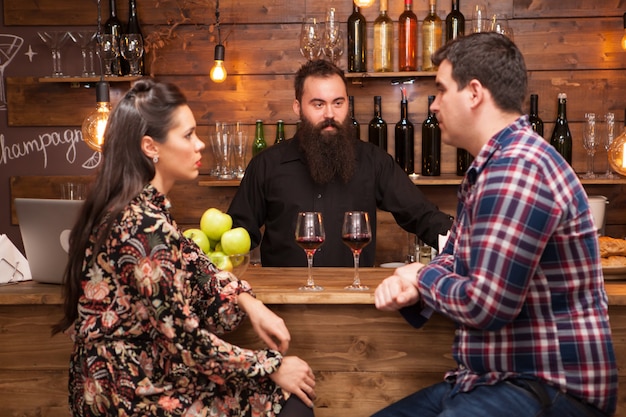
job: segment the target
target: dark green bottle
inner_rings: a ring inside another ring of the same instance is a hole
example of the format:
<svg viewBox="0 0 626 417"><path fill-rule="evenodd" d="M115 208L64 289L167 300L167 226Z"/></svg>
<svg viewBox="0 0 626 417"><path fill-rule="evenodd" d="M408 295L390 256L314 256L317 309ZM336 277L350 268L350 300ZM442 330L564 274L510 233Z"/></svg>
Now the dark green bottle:
<svg viewBox="0 0 626 417"><path fill-rule="evenodd" d="M276 128L276 133L274 145L284 141L285 139L284 125L284 121L282 120L278 120Z"/></svg>
<svg viewBox="0 0 626 417"><path fill-rule="evenodd" d="M431 112L430 107L436 96L428 96L428 117L422 122L422 160L421 173L425 176L440 176L441 143L441 133L438 121L435 114Z"/></svg>
<svg viewBox="0 0 626 417"><path fill-rule="evenodd" d="M367 67L366 61L367 53L367 41L366 18L359 12L359 7L353 2L353 12L349 17L347 23L348 51L348 55L347 59L348 63L348 72L367 72Z"/></svg>
<svg viewBox="0 0 626 417"><path fill-rule="evenodd" d="M351 120L352 125L355 132L355 137L360 140L360 125L359 123L356 119L354 115L354 96L349 96L349 112Z"/></svg>
<svg viewBox="0 0 626 417"><path fill-rule="evenodd" d="M538 115L538 94L530 94L530 104L529 121L532 127L539 135L543 137L544 133L544 125L542 119Z"/></svg>
<svg viewBox="0 0 626 417"><path fill-rule="evenodd" d="M405 88L402 89L401 112L401 119L395 124L395 159L405 173L409 175L414 173L414 127L412 123L408 118L408 105Z"/></svg>
<svg viewBox="0 0 626 417"><path fill-rule="evenodd" d="M262 151L268 146L264 138L264 133L263 124L262 120L257 120L256 123L255 134L255 138L252 147L252 151L253 157Z"/></svg>
<svg viewBox="0 0 626 417"><path fill-rule="evenodd" d="M381 96L374 96L374 118L370 121L368 131L369 135L368 139L370 143L372 143L378 146L386 152L387 152L387 126L386 122L382 119L381 100Z"/></svg>
<svg viewBox="0 0 626 417"><path fill-rule="evenodd" d="M564 158L571 166L572 160L572 138L566 115L566 104L567 98L566 93L558 93L558 110L554 128L551 136L550 143Z"/></svg>

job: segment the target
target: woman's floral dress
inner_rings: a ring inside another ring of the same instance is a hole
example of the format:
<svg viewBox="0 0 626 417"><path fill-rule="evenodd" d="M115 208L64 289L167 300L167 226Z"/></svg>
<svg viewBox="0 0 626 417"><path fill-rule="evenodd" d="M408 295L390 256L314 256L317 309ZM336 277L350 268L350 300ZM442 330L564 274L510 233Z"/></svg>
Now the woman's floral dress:
<svg viewBox="0 0 626 417"><path fill-rule="evenodd" d="M237 293L252 292L248 284L225 272L220 273L196 245L184 237L169 214L169 200L149 184L120 214L102 250L95 253L91 246L86 251L78 320L68 331L74 342L69 375L69 403L75 416L275 416L281 409L286 397L268 376L280 366L282 358L279 352L268 349L255 351L231 345L216 336L235 328L245 316L236 303Z"/></svg>

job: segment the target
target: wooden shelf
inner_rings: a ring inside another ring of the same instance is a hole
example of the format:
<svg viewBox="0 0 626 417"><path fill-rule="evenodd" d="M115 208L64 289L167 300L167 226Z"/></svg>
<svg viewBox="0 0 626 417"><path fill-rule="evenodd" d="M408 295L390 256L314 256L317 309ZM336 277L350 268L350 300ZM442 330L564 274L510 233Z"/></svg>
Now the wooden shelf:
<svg viewBox="0 0 626 417"><path fill-rule="evenodd" d="M419 71L411 71L409 72L376 72L354 73L345 73L346 78L351 80L352 84L363 84L364 80L370 79L389 80L392 85L412 83L418 78L433 78L436 76L436 72Z"/></svg>
<svg viewBox="0 0 626 417"><path fill-rule="evenodd" d="M463 177L452 174L441 174L443 175L430 177L418 175L417 178L412 178L412 182L416 185L425 186L460 185ZM223 180L213 177L209 177L208 179L200 180L198 183L199 186L212 187L238 187L241 181L237 179L227 180ZM626 178L622 177L620 177L613 179L599 178L593 179L581 179L582 185L626 185Z"/></svg>

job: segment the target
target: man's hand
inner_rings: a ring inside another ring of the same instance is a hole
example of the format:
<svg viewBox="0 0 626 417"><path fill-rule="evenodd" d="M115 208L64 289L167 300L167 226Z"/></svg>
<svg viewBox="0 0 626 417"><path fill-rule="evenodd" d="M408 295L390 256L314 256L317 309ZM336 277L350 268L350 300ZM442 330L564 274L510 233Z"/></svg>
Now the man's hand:
<svg viewBox="0 0 626 417"><path fill-rule="evenodd" d="M384 280L377 288L375 292L375 305L377 309L385 311L396 311L404 307L417 303L419 299L419 294L417 284L417 273L424 265L418 262L397 268L392 275Z"/></svg>

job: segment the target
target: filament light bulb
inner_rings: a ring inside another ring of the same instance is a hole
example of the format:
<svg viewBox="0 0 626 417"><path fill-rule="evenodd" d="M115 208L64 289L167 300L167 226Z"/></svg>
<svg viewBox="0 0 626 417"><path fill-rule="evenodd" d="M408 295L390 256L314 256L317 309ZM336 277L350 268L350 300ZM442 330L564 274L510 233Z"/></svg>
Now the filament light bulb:
<svg viewBox="0 0 626 417"><path fill-rule="evenodd" d="M626 50L626 13L624 13L623 17L623 21L624 33L621 40L621 46L623 50Z"/></svg>
<svg viewBox="0 0 626 417"><path fill-rule="evenodd" d="M374 0L354 0L354 4L359 7L362 8L370 7L374 2Z"/></svg>
<svg viewBox="0 0 626 417"><path fill-rule="evenodd" d="M101 153L104 143L104 134L110 113L111 109L109 94L109 84L103 81L99 81L96 86L96 109L86 117L82 125L82 131L83 141L92 149Z"/></svg>
<svg viewBox="0 0 626 417"><path fill-rule="evenodd" d="M215 48L214 65L210 72L210 77L213 82L220 83L224 81L227 77L227 73L224 65L225 47L221 44L217 44Z"/></svg>

